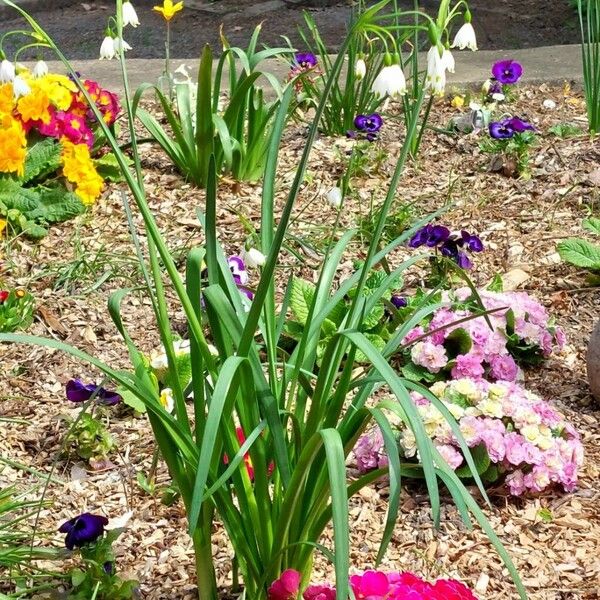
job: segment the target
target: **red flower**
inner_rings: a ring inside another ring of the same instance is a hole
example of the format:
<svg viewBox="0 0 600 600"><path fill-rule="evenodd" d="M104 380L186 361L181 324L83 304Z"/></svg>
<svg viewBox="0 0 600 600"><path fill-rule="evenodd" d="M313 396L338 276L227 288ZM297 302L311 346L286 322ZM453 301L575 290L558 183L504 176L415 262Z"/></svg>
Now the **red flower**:
<svg viewBox="0 0 600 600"><path fill-rule="evenodd" d="M476 596L463 584L457 580L447 579L439 579L433 586L430 596L431 600L477 600Z"/></svg>
<svg viewBox="0 0 600 600"><path fill-rule="evenodd" d="M273 582L271 586L269 587L267 596L268 600L296 600L299 590L301 576L299 572L293 569L287 569L281 574L280 578Z"/></svg>
<svg viewBox="0 0 600 600"><path fill-rule="evenodd" d="M0 304L4 303L7 299L9 295L9 291L4 290L0 290Z"/></svg>

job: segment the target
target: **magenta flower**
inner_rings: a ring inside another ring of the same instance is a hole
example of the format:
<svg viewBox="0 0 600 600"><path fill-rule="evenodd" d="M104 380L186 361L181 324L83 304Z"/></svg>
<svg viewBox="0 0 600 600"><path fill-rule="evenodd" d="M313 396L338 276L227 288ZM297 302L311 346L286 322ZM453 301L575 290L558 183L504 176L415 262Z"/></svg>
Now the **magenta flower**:
<svg viewBox="0 0 600 600"><path fill-rule="evenodd" d="M304 600L336 600L336 589L328 585L310 585L306 590L303 595Z"/></svg>
<svg viewBox="0 0 600 600"><path fill-rule="evenodd" d="M288 569L283 572L279 578L272 583L268 590L267 595L268 600L296 600L299 590L301 576L299 572L293 569Z"/></svg>
<svg viewBox="0 0 600 600"><path fill-rule="evenodd" d="M109 523L106 517L89 513L84 513L76 517L67 521L60 526L59 532L67 534L65 540L65 545L67 549L72 550L76 547L81 547L94 542L104 534L104 527Z"/></svg>
<svg viewBox="0 0 600 600"><path fill-rule="evenodd" d="M477 600L476 596L463 584L459 581L447 579L440 579L435 582L428 597L431 600Z"/></svg>
<svg viewBox="0 0 600 600"><path fill-rule="evenodd" d="M516 61L509 59L510 60L497 61L492 68L492 73L495 79L504 84L515 84L521 77L523 73L522 65Z"/></svg>
<svg viewBox="0 0 600 600"><path fill-rule="evenodd" d="M116 392L108 390L93 383L89 384L85 384L81 381L77 379L72 379L67 382L66 387L66 397L70 402L81 403L87 401L95 394L96 403L111 406L116 404L122 400L121 396Z"/></svg>
<svg viewBox="0 0 600 600"><path fill-rule="evenodd" d="M385 598L389 589L389 582L384 572L369 570L362 575L354 575L350 577L350 583L357 600L376 600Z"/></svg>

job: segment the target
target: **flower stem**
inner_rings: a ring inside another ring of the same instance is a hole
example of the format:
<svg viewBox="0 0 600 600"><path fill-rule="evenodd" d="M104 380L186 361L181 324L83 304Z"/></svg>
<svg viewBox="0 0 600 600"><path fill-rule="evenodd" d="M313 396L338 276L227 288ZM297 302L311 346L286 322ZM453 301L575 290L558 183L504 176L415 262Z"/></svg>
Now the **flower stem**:
<svg viewBox="0 0 600 600"><path fill-rule="evenodd" d="M195 556L197 584L198 588L198 596L199 600L217 600L217 590L211 543L212 508L208 504L202 507L202 513L200 517L200 524L196 529L192 537Z"/></svg>

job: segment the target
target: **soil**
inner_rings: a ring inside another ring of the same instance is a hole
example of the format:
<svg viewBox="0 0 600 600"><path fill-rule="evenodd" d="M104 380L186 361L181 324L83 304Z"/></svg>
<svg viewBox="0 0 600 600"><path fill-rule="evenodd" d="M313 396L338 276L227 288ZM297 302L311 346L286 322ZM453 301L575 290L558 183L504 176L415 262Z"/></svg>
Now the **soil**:
<svg viewBox="0 0 600 600"><path fill-rule="evenodd" d="M272 46L286 45L281 36L286 34L298 48L304 46L296 30L303 22L303 11L308 10L313 16L330 51L334 52L343 36L351 10L350 3L340 3L328 6L325 0L297 3L293 0L218 0L212 3L198 0L187 0L184 11L173 19L171 53L174 58L198 57L204 44L209 43L215 49L220 49L219 26L223 24L225 34L232 45L245 46L255 26L262 22L262 43ZM578 43L576 12L566 0L495 0L470 0L470 4L480 49L507 49ZM72 59L91 59L97 57L107 20L113 9L115 3L99 0L90 0L62 9L37 9L32 13L54 38L67 56ZM128 29L125 39L133 48L129 56L136 58L160 58L164 56L165 25L161 16L151 10L152 5L160 3L154 0L136 0L135 4L141 23L137 29ZM17 18L2 23L2 31L22 27L22 21ZM437 0L424 0L420 5L431 14L439 3ZM405 9L413 8L413 0L398 0L398 5Z"/></svg>
<svg viewBox="0 0 600 600"><path fill-rule="evenodd" d="M547 133L550 126L567 121L585 128L585 104L568 89L543 87L519 89L510 110L529 118L541 133L532 153L532 178L526 181L488 172L489 156L480 153L478 135L452 136L427 131L419 161L408 164L397 195L398 210L412 204L416 217L453 203L443 219L450 226L480 233L487 250L477 256L471 277L481 287L499 272L542 301L568 335L569 346L537 368L527 370L525 385L553 403L580 430L586 453L576 492L567 494L555 488L538 495L514 499L501 487L491 490L494 507L482 507L520 571L531 600L591 600L600 596L600 406L590 395L585 372L585 351L591 330L600 312L600 290L588 286L584 273L562 262L556 252L557 241L574 235L585 236L580 222L600 205L598 171L600 148L584 134L564 140ZM155 444L148 422L119 405L105 416L118 447L109 469L95 472L73 454L60 453L66 429L64 414L73 417L80 411L64 400L64 384L73 377L96 382L99 373L77 360L51 348L2 345L0 367L0 416L20 418L22 422L1 429L0 452L30 470L0 467L0 487L15 483L25 490L57 466L46 497L53 504L42 510L39 528L60 546L62 539L53 533L64 520L86 511L118 517L130 509L134 514L117 546L117 566L120 576L138 578L144 600L191 600L196 598L193 555L181 502L167 507L160 502L160 492L148 496L136 483L136 473L148 473ZM122 287L135 288L140 280L122 204L122 185L111 184L93 208L79 219L53 227L39 245L18 237L2 246L4 287L25 286L36 296L38 311L30 333L71 343L109 363L114 369L129 368L127 352L107 314L106 301L112 292ZM466 530L449 498L444 497L440 532L433 530L427 496L412 484L403 493L401 513L382 569L414 571L427 577L454 576L473 586L480 600L504 600L517 598L507 573L480 529ZM341 175L353 142L345 138L321 138L315 143L306 180L292 218L293 252L283 251L277 275L279 294L291 274L310 276L336 220L336 211L325 202L325 194ZM168 244L184 269L183 251L204 242L195 207L203 205L204 194L184 182L161 153L144 144L143 163L148 201ZM370 202L381 203L404 133L393 105L384 114L385 123L381 139L370 147L366 170L352 179L354 191L341 216L340 230L351 229L368 216ZM385 522L388 493L384 485L366 488L350 502L352 563L355 569L372 568ZM219 184L218 235L229 253L239 252L247 231L241 221L259 226L261 186L222 179ZM135 291L122 302L125 325L141 351L148 353L159 345L148 300ZM277 178L279 212L304 145L305 123L286 129ZM231 584L231 550L222 527L215 522L214 547L219 583L224 589ZM342 280L367 250L359 235L342 260L339 276ZM435 102L432 125L443 126L455 112L448 99ZM332 566L319 554L313 581L332 580ZM414 290L422 281L423 270L415 269L406 276L404 291ZM392 268L413 252L401 247L389 258ZM158 488L168 485L168 474L161 463L157 480ZM181 312L174 301L171 306L175 325L182 322ZM142 232L141 216L134 211L134 226ZM320 541L331 549L329 529ZM549 98L557 104L552 110L542 108ZM253 272L249 285L255 285L259 274Z"/></svg>

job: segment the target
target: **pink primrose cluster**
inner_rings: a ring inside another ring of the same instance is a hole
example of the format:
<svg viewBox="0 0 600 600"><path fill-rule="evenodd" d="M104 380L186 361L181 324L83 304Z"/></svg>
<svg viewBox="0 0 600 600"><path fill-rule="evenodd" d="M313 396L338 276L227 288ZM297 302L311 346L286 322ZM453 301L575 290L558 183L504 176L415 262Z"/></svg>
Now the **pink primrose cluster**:
<svg viewBox="0 0 600 600"><path fill-rule="evenodd" d="M490 383L480 379L465 378L433 384L431 390L446 406L456 419L463 437L470 448L482 445L501 476L505 475L505 482L511 494L520 495L527 491L539 492L554 484L559 484L568 492L573 491L577 484L577 472L583 461L583 448L578 432L549 404L517 383L505 381ZM440 411L420 394L413 392L411 396L423 420L426 432L445 461L454 469L466 464L457 439ZM403 428L400 438L400 444L407 458L417 454L416 441L411 430Z"/></svg>
<svg viewBox="0 0 600 600"><path fill-rule="evenodd" d="M463 584L456 580L450 579L440 579L432 584L411 573L403 572L392 572L386 573L379 571L369 570L360 575L354 575L350 577L350 584L356 600L477 600L471 591ZM292 569L288 569L282 573L281 577L272 584L268 591L268 600L294 600L298 598L301 577L300 573ZM335 600L336 594L335 588L330 585L310 585L301 596L305 600Z"/></svg>
<svg viewBox="0 0 600 600"><path fill-rule="evenodd" d="M508 309L512 310L514 318L514 333L519 339L519 345L527 347L529 353L548 357L553 351L562 349L565 343L565 337L562 329L553 326L546 310L537 300L523 292L512 292L500 293L481 290L480 295L486 310L505 309L489 315L493 330L483 316L477 317L456 325L451 324L473 314L469 309L441 308L435 312L429 324L418 326L410 331L404 341L407 345L429 332L436 332L413 345L410 351L411 360L414 364L425 368L432 373L449 370L452 378L470 377L479 378L486 376L494 380L515 381L519 378L519 367L510 349L508 336L511 332L507 317ZM445 345L451 333L458 329L465 330L473 344L467 354L459 354L454 357L449 356ZM454 300L465 301L471 294L470 288L461 288L454 293Z"/></svg>

